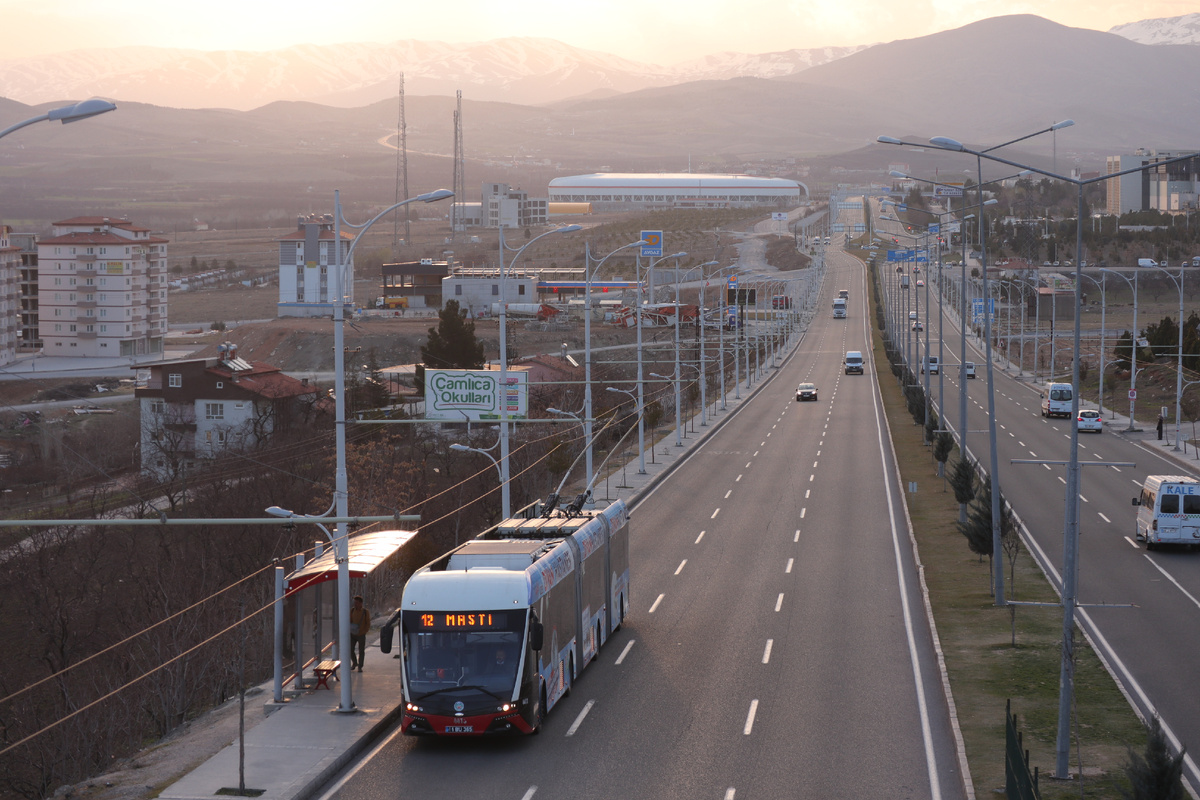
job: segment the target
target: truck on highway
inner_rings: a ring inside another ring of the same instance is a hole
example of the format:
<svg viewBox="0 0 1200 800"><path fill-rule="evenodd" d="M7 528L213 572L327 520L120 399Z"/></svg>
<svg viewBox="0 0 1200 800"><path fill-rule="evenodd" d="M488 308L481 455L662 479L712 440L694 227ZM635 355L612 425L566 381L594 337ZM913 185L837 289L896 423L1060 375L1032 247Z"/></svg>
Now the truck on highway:
<svg viewBox="0 0 1200 800"><path fill-rule="evenodd" d="M1151 475L1146 478L1139 496L1132 499L1133 505L1138 507L1135 534L1137 540L1146 542L1147 550L1153 550L1162 544L1185 544L1200 547L1200 480L1189 477L1170 475Z"/></svg>
<svg viewBox="0 0 1200 800"><path fill-rule="evenodd" d="M596 658L602 645L624 620L629 608L629 539L627 507L619 500L599 511L578 511L583 502L534 518L510 518L416 571L405 586L400 607L381 632L381 650L390 652L393 628L399 624L402 703L401 730L407 735L477 736L510 733L535 734L546 714L569 692L578 674Z"/></svg>
<svg viewBox="0 0 1200 800"><path fill-rule="evenodd" d="M847 304L845 299L838 297L833 302L833 318L843 319L847 318Z"/></svg>

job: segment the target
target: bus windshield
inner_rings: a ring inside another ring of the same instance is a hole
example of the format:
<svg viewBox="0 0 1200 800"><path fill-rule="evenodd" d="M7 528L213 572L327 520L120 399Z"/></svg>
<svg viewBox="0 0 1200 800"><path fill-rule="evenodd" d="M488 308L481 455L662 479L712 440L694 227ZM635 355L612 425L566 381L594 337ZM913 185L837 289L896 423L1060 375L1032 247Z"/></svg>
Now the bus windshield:
<svg viewBox="0 0 1200 800"><path fill-rule="evenodd" d="M455 612L403 611L403 648L404 670L413 699L418 700L429 694L464 687L479 689L503 701L513 695L523 643L527 612L523 610Z"/></svg>

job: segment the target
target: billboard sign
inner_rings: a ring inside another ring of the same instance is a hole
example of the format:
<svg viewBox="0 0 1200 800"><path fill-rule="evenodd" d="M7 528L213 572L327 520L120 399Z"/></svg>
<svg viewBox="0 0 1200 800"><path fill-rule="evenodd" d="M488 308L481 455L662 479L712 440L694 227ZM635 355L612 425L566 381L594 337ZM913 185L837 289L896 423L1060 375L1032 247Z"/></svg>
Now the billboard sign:
<svg viewBox="0 0 1200 800"><path fill-rule="evenodd" d="M956 185L938 185L934 186L934 197L959 197L963 196L963 191L962 184Z"/></svg>
<svg viewBox="0 0 1200 800"><path fill-rule="evenodd" d="M507 385L501 387L501 373L496 370L425 370L426 418L449 421L499 420L503 407L509 418L525 418L528 412L528 374L524 371L506 371Z"/></svg>

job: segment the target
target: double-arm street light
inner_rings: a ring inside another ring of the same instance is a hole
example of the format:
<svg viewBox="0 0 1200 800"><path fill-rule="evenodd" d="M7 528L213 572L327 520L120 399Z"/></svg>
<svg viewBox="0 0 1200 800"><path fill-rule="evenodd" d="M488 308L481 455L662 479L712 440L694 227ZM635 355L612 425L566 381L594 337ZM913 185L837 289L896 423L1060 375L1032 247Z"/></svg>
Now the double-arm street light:
<svg viewBox="0 0 1200 800"><path fill-rule="evenodd" d="M351 263L354 250L370 227L392 211L413 202L431 203L453 197L453 191L440 189L393 204L362 225L353 225L344 220L340 200L340 191L335 191L334 240L335 286L337 291L331 295L334 323L335 439L336 458L334 507L338 518L348 517L348 479L346 458L344 328L345 297L344 292L345 265ZM348 547L349 528L346 522L337 522L337 536L332 538L338 570L339 658L343 665L351 663L349 631L350 596L349 592ZM340 712L354 711L350 682L343 679ZM360 229L343 255L341 231L342 224Z"/></svg>
<svg viewBox="0 0 1200 800"><path fill-rule="evenodd" d="M594 447L592 434L593 426L592 361L591 325L592 311L592 277L598 273L601 266L611 257L618 252L644 244L644 240L640 239L614 249L592 266L589 245L585 242L585 365L584 427L586 452L586 486L592 485Z"/></svg>
<svg viewBox="0 0 1200 800"><path fill-rule="evenodd" d="M1077 599L1080 472L1078 449L1078 426L1072 423L1070 434L1070 453L1066 482L1062 600L1064 611L1062 637L1063 646L1060 677L1060 699L1056 751L1056 776L1066 778L1069 774L1070 729L1074 676L1074 616ZM974 150L949 137L933 137L928 143L936 149L975 155L981 187L983 158L1075 185L1077 189L1077 216L1075 272L1074 357L1072 361L1072 386L1079 387L1081 323L1081 262L1085 187L1091 184L1195 158L1199 154L1193 153L1088 179L1076 179L999 157L990 153L995 147L984 150ZM989 426L992 433L992 496L993 551L1000 552L999 530L1000 526L994 408L992 401L992 366L989 352L988 374L989 392ZM997 603L1004 603L1002 569L998 564L995 578ZM986 298L986 241L981 228L981 251L983 255L984 293ZM1079 392L1072 391L1072 421L1078 418ZM1054 131L1067 126L1068 120L1045 130ZM881 142L901 144L899 140L880 136ZM979 202L982 207L982 188L979 188ZM987 330L990 345L990 323Z"/></svg>
<svg viewBox="0 0 1200 800"><path fill-rule="evenodd" d="M93 98L68 106L53 109L46 113L20 122L0 131L0 138L27 126L44 121L58 121L64 124L78 121L99 115L114 110L116 105L107 101Z"/></svg>

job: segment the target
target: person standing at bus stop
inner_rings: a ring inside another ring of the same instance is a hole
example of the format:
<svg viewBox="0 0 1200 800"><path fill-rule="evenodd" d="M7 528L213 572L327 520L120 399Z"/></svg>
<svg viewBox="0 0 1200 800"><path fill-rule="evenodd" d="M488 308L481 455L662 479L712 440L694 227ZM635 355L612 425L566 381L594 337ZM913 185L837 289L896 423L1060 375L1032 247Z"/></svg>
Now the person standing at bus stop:
<svg viewBox="0 0 1200 800"><path fill-rule="evenodd" d="M1157 433L1157 438L1160 442L1163 438L1164 416L1160 413L1157 419L1156 429Z"/></svg>
<svg viewBox="0 0 1200 800"><path fill-rule="evenodd" d="M358 595L353 598L353 605L350 611L351 671L356 669L361 673L365 658L365 644L366 636L371 627L371 619L370 612L364 606L363 596Z"/></svg>

